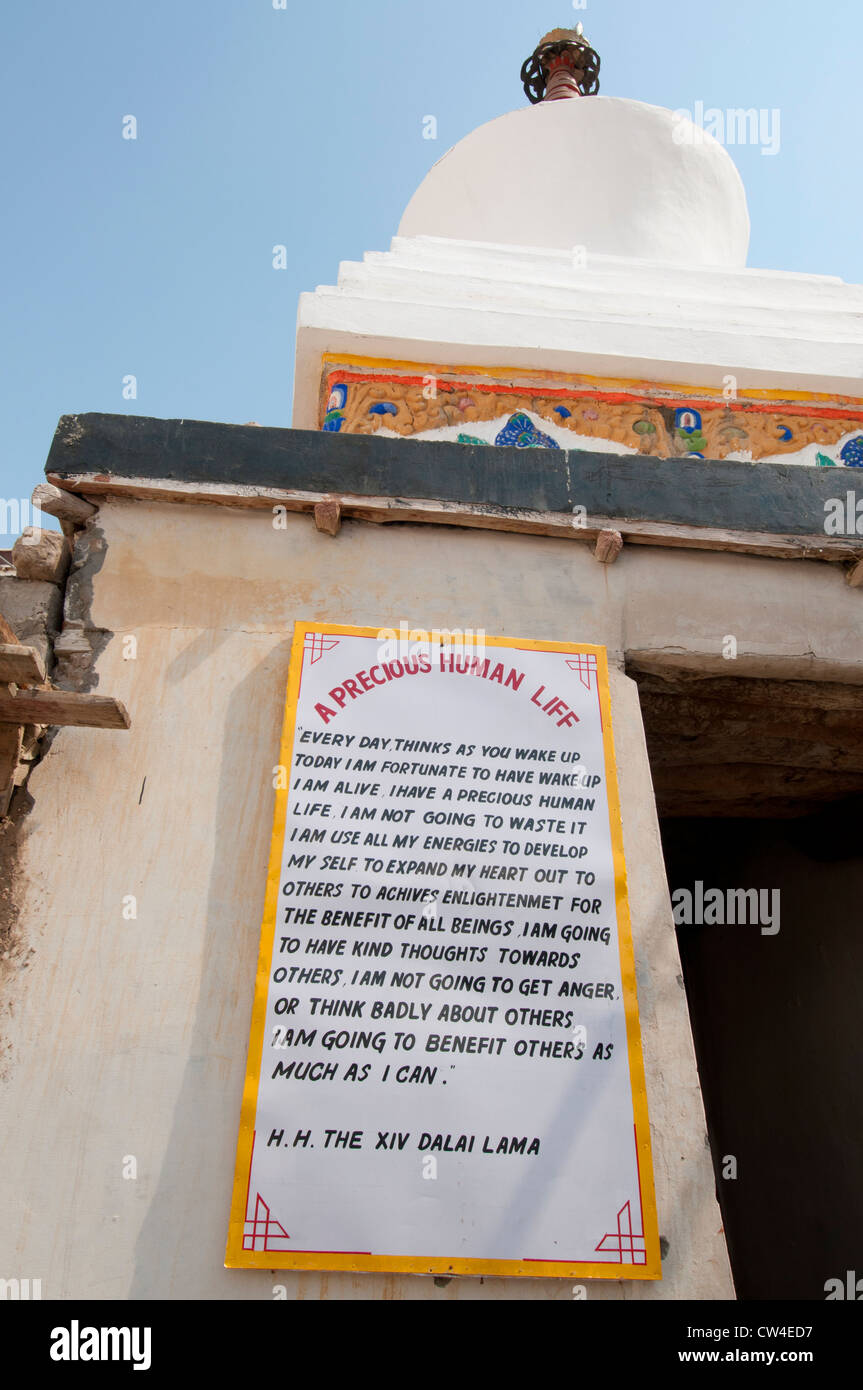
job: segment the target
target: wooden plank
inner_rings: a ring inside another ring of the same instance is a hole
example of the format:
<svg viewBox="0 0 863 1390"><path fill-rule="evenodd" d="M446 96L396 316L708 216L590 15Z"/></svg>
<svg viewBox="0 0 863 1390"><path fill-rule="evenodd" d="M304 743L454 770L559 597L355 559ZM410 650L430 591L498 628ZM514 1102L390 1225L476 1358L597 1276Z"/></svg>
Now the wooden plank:
<svg viewBox="0 0 863 1390"><path fill-rule="evenodd" d="M341 519L362 520L378 524L411 522L540 535L594 545L602 531L614 530L629 544L742 553L765 558L810 559L841 563L863 560L863 544L818 533L812 535L741 531L588 515L584 525L575 525L569 513L533 512L443 501L339 494ZM330 494L260 487L178 483L141 478L79 474L72 478L57 478L68 487L90 496L270 510L277 504L292 512L313 513L320 503L333 501Z"/></svg>
<svg viewBox="0 0 863 1390"><path fill-rule="evenodd" d="M12 682L19 686L40 686L46 679L44 663L37 649L17 643L0 643L0 682Z"/></svg>
<svg viewBox="0 0 863 1390"><path fill-rule="evenodd" d="M131 725L129 715L121 702L113 698L93 694L51 690L22 692L12 695L0 691L0 723L33 724L88 727L110 729L128 729Z"/></svg>

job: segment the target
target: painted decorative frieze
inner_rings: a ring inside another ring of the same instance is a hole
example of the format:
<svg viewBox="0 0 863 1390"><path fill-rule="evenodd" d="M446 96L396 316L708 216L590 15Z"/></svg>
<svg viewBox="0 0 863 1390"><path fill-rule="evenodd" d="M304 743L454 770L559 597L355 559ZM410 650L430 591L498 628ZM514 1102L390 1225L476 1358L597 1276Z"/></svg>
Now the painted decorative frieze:
<svg viewBox="0 0 863 1390"><path fill-rule="evenodd" d="M824 467L863 467L863 399L836 399L804 393L707 391L582 377L546 377L534 381L522 373L516 380L418 367L405 371L380 365L324 361L320 423L324 431L445 440L476 445L580 449L652 456L775 461Z"/></svg>

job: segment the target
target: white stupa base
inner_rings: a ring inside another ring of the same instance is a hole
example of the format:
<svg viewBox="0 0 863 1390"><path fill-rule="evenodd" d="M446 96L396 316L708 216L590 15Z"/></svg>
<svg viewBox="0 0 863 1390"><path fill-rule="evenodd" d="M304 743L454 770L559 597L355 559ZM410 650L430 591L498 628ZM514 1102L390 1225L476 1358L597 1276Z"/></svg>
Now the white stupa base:
<svg viewBox="0 0 863 1390"><path fill-rule="evenodd" d="M863 392L863 288L830 277L748 269L733 270L675 265L607 255L589 255L584 266L567 251L423 237L395 237L390 250L340 265L338 284L301 295L299 303L293 425L316 430L323 355L426 364L573 373L722 389L724 376L735 376L738 389L801 390L857 399Z"/></svg>

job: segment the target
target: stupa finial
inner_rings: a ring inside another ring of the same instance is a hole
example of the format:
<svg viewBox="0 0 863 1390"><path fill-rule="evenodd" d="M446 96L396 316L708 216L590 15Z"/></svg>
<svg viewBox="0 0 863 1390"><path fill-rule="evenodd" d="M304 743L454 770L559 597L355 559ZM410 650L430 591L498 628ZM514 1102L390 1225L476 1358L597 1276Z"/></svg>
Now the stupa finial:
<svg viewBox="0 0 863 1390"><path fill-rule="evenodd" d="M556 28L542 38L531 56L522 66L521 77L525 93L532 105L540 102L595 94L599 89L600 57L584 37L583 27L580 21L575 28Z"/></svg>

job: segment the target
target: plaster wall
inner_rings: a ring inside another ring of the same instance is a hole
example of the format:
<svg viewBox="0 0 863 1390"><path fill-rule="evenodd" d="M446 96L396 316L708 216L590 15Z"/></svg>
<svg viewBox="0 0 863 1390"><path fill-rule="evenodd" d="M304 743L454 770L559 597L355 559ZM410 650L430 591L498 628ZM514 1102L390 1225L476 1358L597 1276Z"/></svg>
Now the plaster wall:
<svg viewBox="0 0 863 1390"><path fill-rule="evenodd" d="M43 1298L272 1298L277 1283L293 1298L571 1299L568 1281L455 1279L441 1289L425 1278L224 1271L224 1246L273 808L272 769L277 759L292 623L297 618L365 624L485 628L485 632L604 643L613 666L612 695L661 1236L667 1241L662 1284L590 1281L588 1299L729 1298L733 1293L718 1211L635 686L620 670L626 648L715 659L724 633L737 633L750 668L830 669L833 679L862 679L848 652L860 602L834 566L630 548L612 568L596 564L588 547L574 542L444 527L347 523L335 540L316 531L310 518L289 514L285 530L274 530L269 513L214 506L109 502L90 525L88 559L71 579L67 602L97 635L96 690L122 699L132 715L131 732L61 729L28 782L34 805L23 823L15 884L19 920L0 984L0 1108L4 1138L0 1275L42 1280ZM137 659L122 659L126 635L137 637ZM137 898L137 919L123 919L124 898ZM123 1180L126 1156L137 1159L137 1180Z"/></svg>

